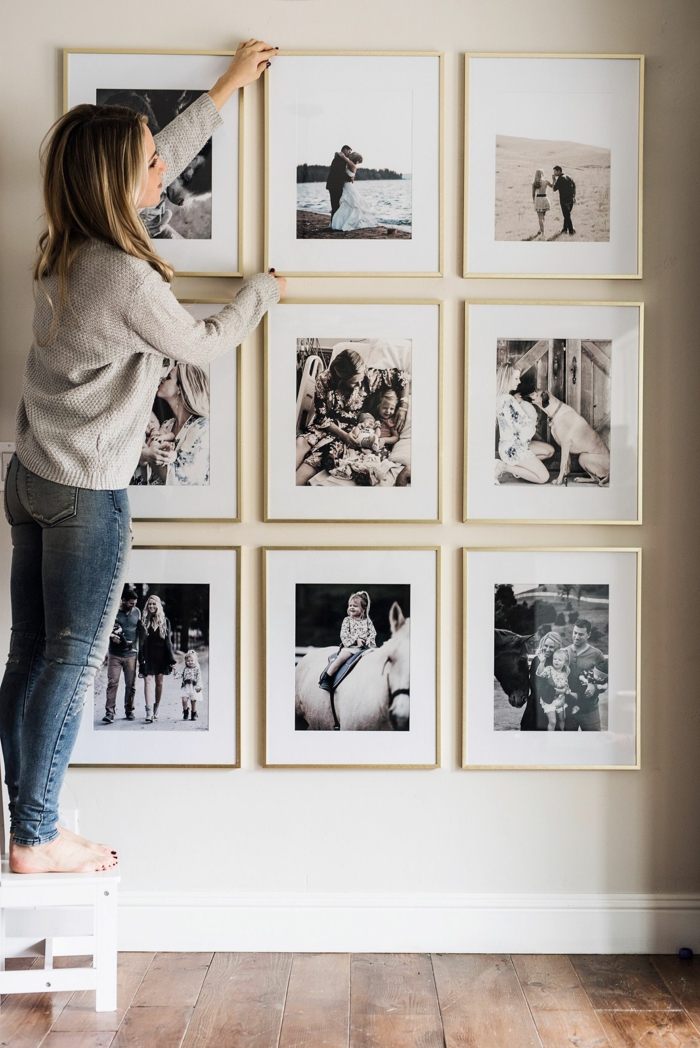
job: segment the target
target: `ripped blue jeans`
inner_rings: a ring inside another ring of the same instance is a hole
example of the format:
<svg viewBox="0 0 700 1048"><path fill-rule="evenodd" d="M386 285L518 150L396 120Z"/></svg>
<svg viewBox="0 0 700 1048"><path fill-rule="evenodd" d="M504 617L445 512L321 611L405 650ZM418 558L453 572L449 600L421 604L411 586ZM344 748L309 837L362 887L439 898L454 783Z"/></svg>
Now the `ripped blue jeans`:
<svg viewBox="0 0 700 1048"><path fill-rule="evenodd" d="M11 526L13 550L11 576L12 629L9 655L0 690L0 734L10 806L11 830L16 844L32 846L49 842L58 836L57 825L59 796L81 721L85 692L105 657L110 633L118 608L131 545L130 515L127 490L94 490L67 486L48 481L27 470L14 455L5 482L5 512Z"/></svg>

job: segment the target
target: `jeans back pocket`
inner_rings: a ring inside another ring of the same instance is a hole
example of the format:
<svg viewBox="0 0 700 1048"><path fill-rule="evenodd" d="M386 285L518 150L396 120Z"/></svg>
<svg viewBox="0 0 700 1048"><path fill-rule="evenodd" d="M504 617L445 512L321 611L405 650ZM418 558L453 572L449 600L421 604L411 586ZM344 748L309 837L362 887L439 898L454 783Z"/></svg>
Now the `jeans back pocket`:
<svg viewBox="0 0 700 1048"><path fill-rule="evenodd" d="M47 480L27 470L26 481L27 498L32 516L38 523L51 527L77 514L78 488L57 483Z"/></svg>

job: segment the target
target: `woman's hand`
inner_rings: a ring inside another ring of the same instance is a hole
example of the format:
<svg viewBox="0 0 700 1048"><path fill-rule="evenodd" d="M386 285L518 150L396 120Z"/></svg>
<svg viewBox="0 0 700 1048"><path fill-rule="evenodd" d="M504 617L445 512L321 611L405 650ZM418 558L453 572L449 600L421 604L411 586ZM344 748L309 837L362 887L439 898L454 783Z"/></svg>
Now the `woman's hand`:
<svg viewBox="0 0 700 1048"><path fill-rule="evenodd" d="M395 420L395 428L398 435L400 436L405 426L407 415L407 407L403 407L398 409L394 416Z"/></svg>
<svg viewBox="0 0 700 1048"><path fill-rule="evenodd" d="M228 69L208 93L219 111L235 91L257 80L265 69L269 67L270 61L277 53L279 49L259 40L251 39L239 45Z"/></svg>

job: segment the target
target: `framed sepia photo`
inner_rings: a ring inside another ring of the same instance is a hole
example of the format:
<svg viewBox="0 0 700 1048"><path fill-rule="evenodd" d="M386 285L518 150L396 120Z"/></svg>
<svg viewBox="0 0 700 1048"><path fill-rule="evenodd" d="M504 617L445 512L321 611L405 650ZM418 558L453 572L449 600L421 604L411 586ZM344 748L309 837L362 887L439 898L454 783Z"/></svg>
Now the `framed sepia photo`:
<svg viewBox="0 0 700 1048"><path fill-rule="evenodd" d="M240 481L239 458L240 432L240 347L202 366L164 358L160 381L144 436L141 455L129 486L130 507L135 520L223 520L236 523L240 518ZM224 309L225 302L183 301L186 309L199 321Z"/></svg>
<svg viewBox="0 0 700 1048"><path fill-rule="evenodd" d="M163 191L159 207L141 209L141 215L159 254L173 265L178 275L209 275L234 277L242 275L242 180L243 90L237 92L221 111L224 123L193 159ZM64 51L64 112L80 103L125 105L145 115L154 137L217 81L229 66L233 52L187 51L129 51L73 49Z"/></svg>
<svg viewBox="0 0 700 1048"><path fill-rule="evenodd" d="M135 546L132 552L128 578L124 585L105 660L87 694L81 726L71 763L78 766L197 766L240 767L240 549L231 547L197 547Z"/></svg>
<svg viewBox="0 0 700 1048"><path fill-rule="evenodd" d="M266 316L266 521L439 521L440 515L441 304L437 302L316 302L288 300Z"/></svg>
<svg viewBox="0 0 700 1048"><path fill-rule="evenodd" d="M463 768L474 769L634 770L639 768L639 702L641 550L618 548L470 549L464 552L464 711Z"/></svg>
<svg viewBox="0 0 700 1048"><path fill-rule="evenodd" d="M434 52L281 52L265 75L266 104L266 269L271 265L286 276L440 276L442 271L442 54Z"/></svg>
<svg viewBox="0 0 700 1048"><path fill-rule="evenodd" d="M265 699L263 761L264 767L431 768L439 766L439 549L424 547L388 548L274 547L263 550L263 574L265 637Z"/></svg>
<svg viewBox="0 0 700 1048"><path fill-rule="evenodd" d="M644 56L638 55L469 54L465 56L465 186L464 277L641 278L642 148Z"/></svg>
<svg viewBox="0 0 700 1048"><path fill-rule="evenodd" d="M642 358L643 304L635 303L489 302L466 305L467 358L466 379L464 519L489 522L605 523L641 524L642 514Z"/></svg>

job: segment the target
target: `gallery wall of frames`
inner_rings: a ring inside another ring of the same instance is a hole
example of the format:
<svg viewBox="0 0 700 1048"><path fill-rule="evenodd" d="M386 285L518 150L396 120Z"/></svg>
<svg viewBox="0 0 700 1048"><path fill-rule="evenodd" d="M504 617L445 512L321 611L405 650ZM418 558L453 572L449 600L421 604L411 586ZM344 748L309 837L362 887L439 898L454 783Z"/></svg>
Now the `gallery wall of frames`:
<svg viewBox="0 0 700 1048"><path fill-rule="evenodd" d="M543 525L639 525L642 521L642 399L644 307L641 301L533 297L484 300L479 278L626 280L642 277L642 142L644 59L638 55L467 54L464 59L464 436L462 466L463 524L492 524L493 546L470 547L464 528L462 621L441 618L443 493L455 485L444 469L443 390L463 380L443 367L443 301L413 294L411 280L445 275L443 55L430 52L282 52L265 75L264 264L289 277L288 298L269 311L264 330L264 447L242 425L241 349L202 368L167 359L129 491L134 518L145 523L198 521L211 527L212 542L201 546L136 545L124 598L73 757L76 766L241 766L241 618L242 550L216 544L217 525L241 522L241 445L263 478L263 525L277 525L261 559L263 662L261 767L427 769L440 767L441 645L443 631L460 634L463 651L462 768L475 769L639 769L641 550L623 543L550 546L537 535ZM242 274L245 196L242 149L246 105L242 92L226 106L225 123L143 217L156 248L181 275L219 278ZM229 52L128 52L68 50L64 56L64 106L85 102L126 105L144 114L155 136L224 72ZM156 595L165 615L168 657L149 715L140 675L120 672L130 619L137 620ZM181 299L195 320L214 317L229 299L222 294ZM323 542L284 543L282 525L323 524ZM499 540L498 525L527 525L525 545ZM404 524L426 525L426 542L408 545L399 536ZM175 385L185 391L189 417L181 426L172 410ZM317 297L293 297L294 277L314 277ZM353 295L353 277L376 277L372 298ZM343 546L333 530L353 524L361 543ZM344 294L324 294L323 277L344 278ZM400 277L402 294L383 295L381 278ZM364 545L360 525L378 524Z"/></svg>

